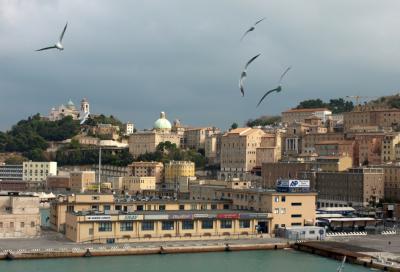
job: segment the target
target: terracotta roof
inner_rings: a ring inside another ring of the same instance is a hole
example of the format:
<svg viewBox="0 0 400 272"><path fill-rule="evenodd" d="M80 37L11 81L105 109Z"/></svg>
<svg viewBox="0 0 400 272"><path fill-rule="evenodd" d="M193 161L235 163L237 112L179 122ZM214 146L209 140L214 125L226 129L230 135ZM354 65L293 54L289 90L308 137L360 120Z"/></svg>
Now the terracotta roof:
<svg viewBox="0 0 400 272"><path fill-rule="evenodd" d="M284 113L295 112L309 112L324 111L329 111L329 109L325 108L313 108L311 109L290 109L286 111L282 112Z"/></svg>
<svg viewBox="0 0 400 272"><path fill-rule="evenodd" d="M332 141L326 140L328 141L321 141L314 144L316 145L331 144L353 144L353 141L349 140L338 140L340 141L330 140Z"/></svg>

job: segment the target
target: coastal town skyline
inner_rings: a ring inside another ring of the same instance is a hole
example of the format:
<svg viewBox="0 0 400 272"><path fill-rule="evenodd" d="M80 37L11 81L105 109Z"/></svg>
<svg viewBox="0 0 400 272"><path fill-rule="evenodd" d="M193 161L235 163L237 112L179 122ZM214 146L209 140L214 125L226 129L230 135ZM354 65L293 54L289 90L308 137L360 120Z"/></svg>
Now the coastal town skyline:
<svg viewBox="0 0 400 272"><path fill-rule="evenodd" d="M183 123L193 125L214 125L225 129L235 122L239 124L262 115L276 115L309 98L320 98L324 100L352 95L373 96L395 94L398 86L398 61L395 53L400 41L395 34L397 18L395 11L396 2L383 6L371 1L354 1L342 9L341 2L297 2L288 9L288 1L257 2L223 2L215 3L187 4L177 1L166 4L161 1L137 4L126 2L121 4L90 1L83 3L75 1L43 2L19 2L1 1L0 34L6 38L0 46L0 58L3 63L0 75L0 130L7 130L18 121L36 113L47 114L51 107L59 105L70 98L77 104L82 97L88 97L98 113L112 114L124 121L131 121L141 128L150 127L160 111L165 111L170 120L181 119ZM259 108L255 108L256 102L266 90L275 85L280 72L289 64L294 67L286 81L284 91L267 99ZM64 40L66 49L62 52L33 52L56 38L67 20L69 24ZM246 85L246 96L241 98L238 87L238 80L242 66L249 57L258 53L262 54L250 69ZM267 17L243 42L239 41L242 34L256 19Z"/></svg>

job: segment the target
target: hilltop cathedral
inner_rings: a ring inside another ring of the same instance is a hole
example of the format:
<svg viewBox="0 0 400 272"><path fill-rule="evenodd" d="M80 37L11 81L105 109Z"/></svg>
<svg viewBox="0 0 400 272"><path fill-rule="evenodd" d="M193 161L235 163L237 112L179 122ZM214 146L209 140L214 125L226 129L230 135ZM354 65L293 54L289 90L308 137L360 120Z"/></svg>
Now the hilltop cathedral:
<svg viewBox="0 0 400 272"><path fill-rule="evenodd" d="M49 117L48 117L50 121L55 121L60 120L67 116L71 116L74 120L81 120L87 116L88 116L90 111L89 112L90 107L89 103L86 98L82 98L81 105L80 110L77 110L77 109L74 103L70 99L66 105L66 106L62 104L62 105L57 108L53 107L50 112Z"/></svg>

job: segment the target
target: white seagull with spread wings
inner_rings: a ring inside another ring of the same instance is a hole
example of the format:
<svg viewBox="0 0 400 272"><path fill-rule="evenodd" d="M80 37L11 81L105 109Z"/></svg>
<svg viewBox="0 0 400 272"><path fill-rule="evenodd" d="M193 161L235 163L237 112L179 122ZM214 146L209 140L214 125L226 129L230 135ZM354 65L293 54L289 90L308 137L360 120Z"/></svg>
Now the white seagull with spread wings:
<svg viewBox="0 0 400 272"><path fill-rule="evenodd" d="M55 45L48 47L42 48L35 51L41 51L45 50L52 49L64 50L64 48L62 44L62 40L64 36L65 32L67 28L68 22L67 22L62 32L58 41Z"/></svg>
<svg viewBox="0 0 400 272"><path fill-rule="evenodd" d="M281 84L282 80L287 73L291 68L292 67L288 67L281 76L279 81L278 83L278 87L277 87L274 89L267 91L260 100L257 105L257 107L261 104L265 97L269 95L269 94L273 92L277 92L278 93L282 91L282 89Z"/></svg>
<svg viewBox="0 0 400 272"><path fill-rule="evenodd" d="M254 25L252 26L245 32L240 40L241 41L243 40L246 35L250 32L255 30L255 26L259 23L266 19L265 17L261 19L254 23Z"/></svg>
<svg viewBox="0 0 400 272"><path fill-rule="evenodd" d="M246 64L243 71L242 70L241 76L239 82L239 87L243 97L244 95L244 81L247 76L247 69L250 64L258 57L262 54L257 54L257 55L251 58Z"/></svg>

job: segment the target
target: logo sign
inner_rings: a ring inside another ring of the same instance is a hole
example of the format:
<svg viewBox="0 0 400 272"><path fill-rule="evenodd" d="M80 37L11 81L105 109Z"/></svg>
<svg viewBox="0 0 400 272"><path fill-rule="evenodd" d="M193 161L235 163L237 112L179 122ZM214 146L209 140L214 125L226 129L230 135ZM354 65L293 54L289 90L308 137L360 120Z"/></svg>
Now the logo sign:
<svg viewBox="0 0 400 272"><path fill-rule="evenodd" d="M239 214L235 213L233 214L218 214L217 217L219 219L237 219L239 218Z"/></svg>
<svg viewBox="0 0 400 272"><path fill-rule="evenodd" d="M196 218L209 218L209 215L207 214L194 214L193 217Z"/></svg>
<svg viewBox="0 0 400 272"><path fill-rule="evenodd" d="M169 219L178 219L176 220L182 219L184 220L189 219L193 219L193 215L191 214L171 214L173 215L169 215Z"/></svg>
<svg viewBox="0 0 400 272"><path fill-rule="evenodd" d="M143 215L136 215L132 214L130 215L121 215L119 216L119 220L133 221L136 220L143 220Z"/></svg>
<svg viewBox="0 0 400 272"><path fill-rule="evenodd" d="M290 180L289 183L290 181L289 187L292 188L309 188L310 186L310 181L308 180Z"/></svg>
<svg viewBox="0 0 400 272"><path fill-rule="evenodd" d="M145 215L144 218L146 220L165 220L169 219L169 216L164 214L161 214L157 215Z"/></svg>
<svg viewBox="0 0 400 272"><path fill-rule="evenodd" d="M289 180L278 180L277 182L277 186L280 187L289 187Z"/></svg>
<svg viewBox="0 0 400 272"><path fill-rule="evenodd" d="M98 215L94 216L87 216L86 215L85 220L90 221L111 221L111 216L109 215Z"/></svg>
<svg viewBox="0 0 400 272"><path fill-rule="evenodd" d="M308 180L278 180L277 183L277 187L284 188L309 188L310 186L310 181Z"/></svg>

